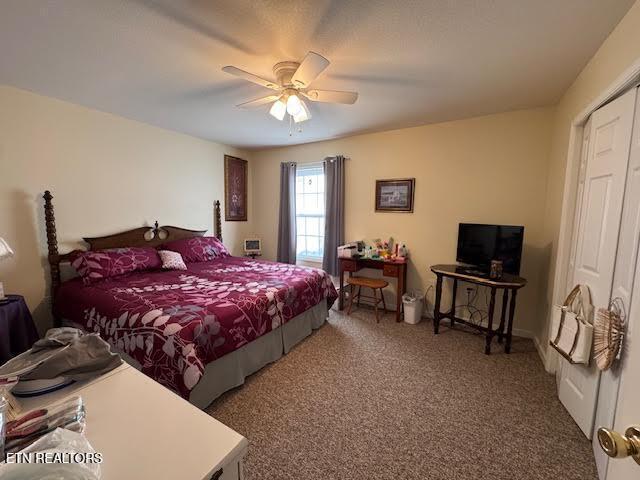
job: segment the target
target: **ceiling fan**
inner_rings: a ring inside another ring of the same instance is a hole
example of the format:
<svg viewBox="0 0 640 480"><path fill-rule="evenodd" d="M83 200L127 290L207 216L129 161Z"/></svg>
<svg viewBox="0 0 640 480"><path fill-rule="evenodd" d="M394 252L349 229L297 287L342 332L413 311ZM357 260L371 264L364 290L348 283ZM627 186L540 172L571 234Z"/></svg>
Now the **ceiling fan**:
<svg viewBox="0 0 640 480"><path fill-rule="evenodd" d="M269 113L279 120L283 120L286 114L297 123L305 121L311 118L311 114L302 97L313 102L352 104L357 100L358 94L354 92L337 91L310 89L310 84L326 69L330 62L322 56L314 52L308 52L301 63L290 61L278 62L273 68L273 72L277 80L274 82L255 75L233 66L225 66L222 70L230 74L278 92L276 93L236 105L241 108L252 108L274 102Z"/></svg>

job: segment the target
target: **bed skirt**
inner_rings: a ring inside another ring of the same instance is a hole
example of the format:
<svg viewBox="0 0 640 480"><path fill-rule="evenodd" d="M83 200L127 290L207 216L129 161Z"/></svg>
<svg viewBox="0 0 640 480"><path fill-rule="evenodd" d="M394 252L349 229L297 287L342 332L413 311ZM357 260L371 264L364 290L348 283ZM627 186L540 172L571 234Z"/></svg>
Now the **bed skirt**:
<svg viewBox="0 0 640 480"><path fill-rule="evenodd" d="M298 343L311 334L313 330L320 328L328 317L327 301L323 299L320 303L295 317L276 330L271 331L238 349L206 365L203 375L190 394L189 401L198 408L204 409L214 400L225 392L243 384L246 378L268 364L276 361L291 350ZM138 370L142 367L137 361L125 353L118 351L123 359Z"/></svg>

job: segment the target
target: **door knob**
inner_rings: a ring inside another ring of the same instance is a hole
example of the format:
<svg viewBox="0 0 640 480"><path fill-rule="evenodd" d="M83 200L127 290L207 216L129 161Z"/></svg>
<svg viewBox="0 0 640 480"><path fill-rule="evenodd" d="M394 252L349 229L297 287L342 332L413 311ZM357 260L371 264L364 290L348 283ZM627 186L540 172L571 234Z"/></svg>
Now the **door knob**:
<svg viewBox="0 0 640 480"><path fill-rule="evenodd" d="M607 455L613 458L622 458L630 456L640 465L640 426L631 426L626 429L624 436L615 431L602 427L598 429L597 435L600 446Z"/></svg>

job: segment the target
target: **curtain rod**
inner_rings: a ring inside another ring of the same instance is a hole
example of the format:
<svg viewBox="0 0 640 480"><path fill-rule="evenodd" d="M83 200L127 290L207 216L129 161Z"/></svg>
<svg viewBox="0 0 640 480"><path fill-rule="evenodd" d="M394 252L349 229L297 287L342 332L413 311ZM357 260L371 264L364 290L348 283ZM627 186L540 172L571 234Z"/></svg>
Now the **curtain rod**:
<svg viewBox="0 0 640 480"><path fill-rule="evenodd" d="M307 165L320 164L324 162L326 160L324 159L319 161L301 162L283 162L286 163L295 163L298 165ZM352 158L348 157L344 157L345 160L349 160ZM325 158L329 158L331 157L327 157Z"/></svg>

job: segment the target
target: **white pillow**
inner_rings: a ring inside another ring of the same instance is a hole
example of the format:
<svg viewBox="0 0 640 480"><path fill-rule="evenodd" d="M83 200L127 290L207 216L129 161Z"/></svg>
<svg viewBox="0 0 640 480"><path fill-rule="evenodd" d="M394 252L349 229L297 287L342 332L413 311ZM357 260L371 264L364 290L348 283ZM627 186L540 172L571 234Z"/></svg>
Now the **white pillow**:
<svg viewBox="0 0 640 480"><path fill-rule="evenodd" d="M172 251L166 250L161 250L158 252L162 262L162 268L166 270L187 270L186 265L180 253Z"/></svg>

